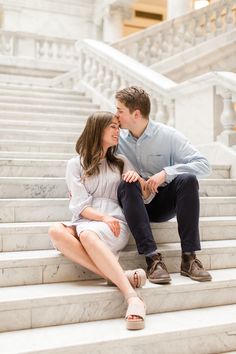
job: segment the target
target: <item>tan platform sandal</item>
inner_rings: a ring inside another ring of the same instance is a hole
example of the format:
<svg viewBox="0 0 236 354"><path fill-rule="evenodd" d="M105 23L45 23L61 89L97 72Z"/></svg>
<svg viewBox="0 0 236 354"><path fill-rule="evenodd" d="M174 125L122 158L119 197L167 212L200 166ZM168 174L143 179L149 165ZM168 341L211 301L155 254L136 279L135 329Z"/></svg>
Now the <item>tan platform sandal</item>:
<svg viewBox="0 0 236 354"><path fill-rule="evenodd" d="M139 330L144 328L145 326L146 307L144 303L136 304L132 304L132 303L128 305L128 306L125 317L126 321L126 328L129 330ZM138 296L135 292L133 293L129 293L126 297L126 302L129 298L134 297L138 297ZM131 319L127 318L130 316L135 316L140 317L137 319Z"/></svg>
<svg viewBox="0 0 236 354"><path fill-rule="evenodd" d="M126 275L131 285L135 288L139 288L143 287L146 283L147 278L146 276L146 272L141 268L137 268L139 269L129 270L125 271L125 275Z"/></svg>
<svg viewBox="0 0 236 354"><path fill-rule="evenodd" d="M126 276L133 288L139 288L143 287L146 283L147 277L146 278L146 273L142 268L138 268L138 269L131 270L127 270L124 272ZM107 285L112 286L116 285L115 284L109 280L107 280Z"/></svg>

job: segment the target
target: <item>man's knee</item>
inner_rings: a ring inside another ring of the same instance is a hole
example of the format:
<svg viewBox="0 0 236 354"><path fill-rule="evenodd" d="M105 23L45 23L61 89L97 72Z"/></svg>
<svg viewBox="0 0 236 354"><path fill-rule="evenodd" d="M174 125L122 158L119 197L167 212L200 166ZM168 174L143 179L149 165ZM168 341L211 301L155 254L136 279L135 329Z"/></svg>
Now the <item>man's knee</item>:
<svg viewBox="0 0 236 354"><path fill-rule="evenodd" d="M139 182L138 181L136 182L132 182L130 183L122 180L119 185L118 188L118 194L123 193L138 191L139 192L141 191L141 187Z"/></svg>
<svg viewBox="0 0 236 354"><path fill-rule="evenodd" d="M176 177L177 181L181 183L182 186L194 189L196 188L199 189L199 186L198 181L195 175L187 173L183 173L185 174L181 174Z"/></svg>

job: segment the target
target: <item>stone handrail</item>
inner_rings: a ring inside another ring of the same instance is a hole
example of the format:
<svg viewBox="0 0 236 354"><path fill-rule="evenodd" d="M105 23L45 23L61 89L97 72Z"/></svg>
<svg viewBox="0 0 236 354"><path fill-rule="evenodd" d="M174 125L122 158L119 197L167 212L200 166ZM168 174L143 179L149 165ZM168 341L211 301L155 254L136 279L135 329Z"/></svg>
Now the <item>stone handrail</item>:
<svg viewBox="0 0 236 354"><path fill-rule="evenodd" d="M236 22L236 0L221 0L201 9L196 10L172 20L166 21L160 24L152 26L140 32L128 36L114 43L113 47L134 58L145 65L150 66L185 50L193 47L205 41L235 28Z"/></svg>
<svg viewBox="0 0 236 354"><path fill-rule="evenodd" d="M165 123L173 120L173 105L168 96L168 89L175 86L175 83L162 75L155 72L115 49L103 43L92 40L83 40L77 44L80 59L79 64L79 68L58 77L52 80L52 86L69 87L75 88L82 85L89 93L96 100L105 108L114 109L114 93L119 89L127 86L134 85L142 86L150 95L152 103L152 112L151 117Z"/></svg>
<svg viewBox="0 0 236 354"><path fill-rule="evenodd" d="M80 61L78 67L72 71L59 76L51 81L51 86L57 87L81 89L86 91L89 95L93 97L94 102L99 103L102 109L114 110L114 93L121 88L133 85L142 86L150 95L152 108L151 115L152 119L174 126L181 130L181 124L185 124L184 121L191 127L190 131L184 132L194 141L190 135L193 134L198 135L196 141L210 142L212 138L210 136L215 140L221 132L221 138L225 144L230 146L236 144L235 136L236 116L234 105L236 98L236 74L224 72L212 72L178 84L155 72L151 69L138 62L115 49L103 43L92 40L85 40L77 43ZM202 124L211 120L211 128L207 128L215 131L214 138L210 131L202 137L201 135ZM217 114L215 114L215 103L216 99L220 100L222 108L219 108ZM207 100L207 106L202 105L202 99Z"/></svg>
<svg viewBox="0 0 236 354"><path fill-rule="evenodd" d="M50 62L71 63L78 63L78 54L75 48L75 40L71 39L67 39L34 34L30 33L19 32L0 30L0 56L15 57L26 57L37 60Z"/></svg>

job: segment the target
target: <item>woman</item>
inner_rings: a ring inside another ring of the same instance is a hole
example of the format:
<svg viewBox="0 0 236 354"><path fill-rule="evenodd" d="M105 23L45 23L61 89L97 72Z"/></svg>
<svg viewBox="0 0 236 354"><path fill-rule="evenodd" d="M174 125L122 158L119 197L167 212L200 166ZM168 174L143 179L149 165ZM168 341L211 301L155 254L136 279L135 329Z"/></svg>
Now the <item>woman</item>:
<svg viewBox="0 0 236 354"><path fill-rule="evenodd" d="M123 294L127 301L128 307L126 314L127 329L144 329L145 311L145 306L143 302L137 295L133 287L139 287L147 280L144 270L129 271L126 276L117 259L118 252L127 245L129 230L122 211L117 199L117 189L121 179L131 183L137 181L140 177L135 171L131 171L132 166L124 156L114 154L119 137L119 121L111 112L95 112L88 119L85 127L76 144L76 149L78 156L71 159L67 166L66 179L71 198L69 207L73 214L72 224L68 226L56 223L49 230L49 234L55 247L63 253L66 257L115 284Z"/></svg>

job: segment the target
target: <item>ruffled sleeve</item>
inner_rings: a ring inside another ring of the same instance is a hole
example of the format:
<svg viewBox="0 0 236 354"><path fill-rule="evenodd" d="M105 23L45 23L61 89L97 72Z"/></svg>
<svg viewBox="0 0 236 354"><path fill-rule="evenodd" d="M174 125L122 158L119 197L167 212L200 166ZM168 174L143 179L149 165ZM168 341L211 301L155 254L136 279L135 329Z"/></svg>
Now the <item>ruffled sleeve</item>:
<svg viewBox="0 0 236 354"><path fill-rule="evenodd" d="M92 196L88 192L85 187L82 179L81 178L82 174L82 170L79 156L78 156L68 161L67 165L66 174L66 181L71 197L70 201L69 208L73 214L74 218L77 219L81 218L80 215L81 213L86 207L91 206L92 200Z"/></svg>

